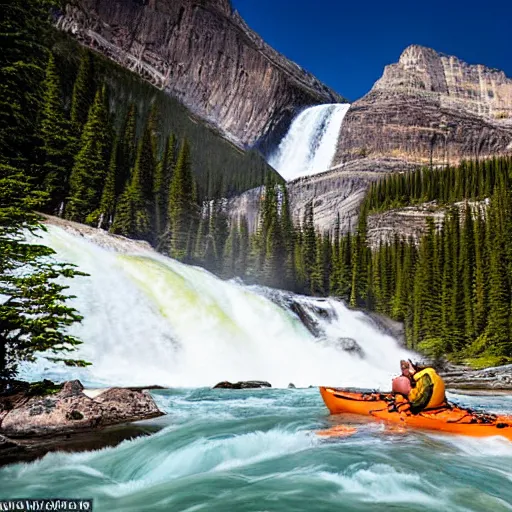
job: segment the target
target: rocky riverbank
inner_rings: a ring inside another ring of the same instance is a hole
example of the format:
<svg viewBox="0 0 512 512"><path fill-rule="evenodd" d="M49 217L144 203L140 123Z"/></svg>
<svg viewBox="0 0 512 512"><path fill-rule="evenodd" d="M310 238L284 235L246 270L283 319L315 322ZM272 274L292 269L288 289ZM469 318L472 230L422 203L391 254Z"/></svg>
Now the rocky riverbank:
<svg viewBox="0 0 512 512"><path fill-rule="evenodd" d="M13 388L3 391L0 396L0 464L34 459L54 450L76 451L96 449L117 444L125 439L139 436L148 432L148 426L130 424L136 421L145 420L163 415L148 392L134 388L111 388L88 394L78 380L66 382L62 385L47 386L51 392L42 394L34 394L34 389L23 383L19 383Z"/></svg>
<svg viewBox="0 0 512 512"><path fill-rule="evenodd" d="M464 367L454 367L448 368L441 374L448 389L466 391L472 390L485 391L508 391L512 392L512 364L477 370Z"/></svg>

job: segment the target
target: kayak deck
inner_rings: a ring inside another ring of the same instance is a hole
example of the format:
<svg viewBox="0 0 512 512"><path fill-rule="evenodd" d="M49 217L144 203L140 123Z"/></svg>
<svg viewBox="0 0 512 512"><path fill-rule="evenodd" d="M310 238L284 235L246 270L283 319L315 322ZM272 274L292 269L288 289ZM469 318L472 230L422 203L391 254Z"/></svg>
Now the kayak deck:
<svg viewBox="0 0 512 512"><path fill-rule="evenodd" d="M376 392L362 392L330 387L320 387L320 393L327 407L332 414L348 413L369 416L377 419L410 427L459 434L475 437L502 436L512 440L512 417L478 413L451 405L449 407L426 411L415 414L388 410L394 395Z"/></svg>

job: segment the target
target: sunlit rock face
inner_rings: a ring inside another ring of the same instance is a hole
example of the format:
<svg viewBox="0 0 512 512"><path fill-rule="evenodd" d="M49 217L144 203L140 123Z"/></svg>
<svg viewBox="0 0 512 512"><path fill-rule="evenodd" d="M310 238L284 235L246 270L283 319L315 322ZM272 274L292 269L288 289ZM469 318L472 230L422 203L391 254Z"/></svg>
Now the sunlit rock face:
<svg viewBox="0 0 512 512"><path fill-rule="evenodd" d="M283 136L294 114L306 106L341 101L341 97L321 83L312 75L274 50L246 25L237 12L232 10L229 0L79 0L68 6L56 25L82 42L135 72L180 100L194 112L220 129L227 137L240 146L265 145L267 139Z"/></svg>
<svg viewBox="0 0 512 512"><path fill-rule="evenodd" d="M354 103L345 118L340 135L334 165L360 160L359 168L375 170L381 158L398 158L412 166L431 163L435 165L456 164L462 159L483 158L512 151L512 81L501 71L480 65L470 65L452 56L442 55L431 49L415 45L407 48L402 54L398 63L387 66L382 76L367 95Z"/></svg>

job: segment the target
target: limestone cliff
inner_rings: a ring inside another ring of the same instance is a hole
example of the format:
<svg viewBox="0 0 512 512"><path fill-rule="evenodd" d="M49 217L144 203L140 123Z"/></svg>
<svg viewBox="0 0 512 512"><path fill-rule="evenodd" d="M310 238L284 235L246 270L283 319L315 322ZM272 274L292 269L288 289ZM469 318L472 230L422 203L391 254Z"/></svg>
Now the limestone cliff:
<svg viewBox="0 0 512 512"><path fill-rule="evenodd" d="M310 74L271 48L254 32L248 28L237 12L233 11L229 0L71 0L56 24L59 28L74 35L78 40L134 71L181 101L194 112L216 126L234 142L241 146L263 145L268 136L277 137L282 135L296 111L304 106L341 101L340 97Z"/></svg>
<svg viewBox="0 0 512 512"><path fill-rule="evenodd" d="M458 163L462 159L483 158L512 151L512 79L507 78L502 71L490 69L482 65L469 65L455 57L440 54L431 49L419 46L410 46L402 54L398 63L387 66L381 79L377 81L370 92L352 105L344 120L334 161L334 165L371 158L373 169L382 158L398 158L411 165L426 164L441 165ZM360 169L369 168L367 162L361 162Z"/></svg>

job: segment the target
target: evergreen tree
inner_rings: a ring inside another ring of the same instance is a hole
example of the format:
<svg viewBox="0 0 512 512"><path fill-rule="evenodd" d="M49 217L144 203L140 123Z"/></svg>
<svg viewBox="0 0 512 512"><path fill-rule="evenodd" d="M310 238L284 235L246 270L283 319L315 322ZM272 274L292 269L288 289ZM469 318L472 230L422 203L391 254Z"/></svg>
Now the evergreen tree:
<svg viewBox="0 0 512 512"><path fill-rule="evenodd" d="M80 63L76 79L74 83L71 104L71 122L76 140L79 141L85 124L87 122L88 114L95 97L95 86L93 76L93 66L90 51L83 49L81 56Z"/></svg>
<svg viewBox="0 0 512 512"><path fill-rule="evenodd" d="M41 88L44 78L44 67L47 60L48 50L43 44L51 28L48 18L49 3L39 0L11 0L2 4L2 14L0 21L0 162L25 170L36 145L34 138L36 128L37 112L40 106Z"/></svg>
<svg viewBox="0 0 512 512"><path fill-rule="evenodd" d="M317 262L317 239L314 225L313 210L313 205L311 201L305 207L303 227L302 252L302 264L306 289L309 293L313 293L315 287L313 278Z"/></svg>
<svg viewBox="0 0 512 512"><path fill-rule="evenodd" d="M40 153L41 181L43 181L43 188L48 192L49 202L47 210L52 213L57 212L67 195L72 162L73 139L70 133L70 126L65 116L62 100L62 93L57 68L53 54L50 54L46 70L46 76L43 86L44 91L41 111L39 115L40 119L38 135L41 142Z"/></svg>
<svg viewBox="0 0 512 512"><path fill-rule="evenodd" d="M512 355L512 344L510 340L510 286L508 281L505 242L504 224L502 214L509 214L506 203L508 194L505 188L497 188L493 196L489 213L489 240L491 244L489 248L490 258L489 281L489 312L486 330L486 336L490 346L490 351L496 355Z"/></svg>
<svg viewBox="0 0 512 512"><path fill-rule="evenodd" d="M340 226L340 216L338 212L334 229L334 234L332 246L332 271L330 275L330 281L329 285L331 292L334 296L341 297L340 291L341 273L341 254L340 249L341 249Z"/></svg>
<svg viewBox="0 0 512 512"><path fill-rule="evenodd" d="M371 253L366 241L367 235L367 212L365 208L362 208L359 215L357 231L353 245L352 266L352 277L350 299L350 307L364 306L367 298L368 284L368 267L371 260Z"/></svg>
<svg viewBox="0 0 512 512"><path fill-rule="evenodd" d="M461 236L460 259L460 263L462 282L463 310L464 312L464 326L465 342L471 342L476 338L476 334L474 322L474 312L473 308L474 300L473 292L474 286L475 256L475 238L472 213L470 205L466 203L463 227Z"/></svg>
<svg viewBox="0 0 512 512"><path fill-rule="evenodd" d="M314 263L310 277L310 294L313 295L320 296L324 295L323 282L323 277L324 249L323 238L321 235L317 235L315 240L316 244L315 258Z"/></svg>
<svg viewBox="0 0 512 512"><path fill-rule="evenodd" d="M198 230L196 237L195 247L194 252L194 259L196 263L200 264L204 263L206 238L208 233L209 219L209 203L207 202L202 205L199 217Z"/></svg>
<svg viewBox="0 0 512 512"><path fill-rule="evenodd" d="M153 120L151 115L146 125L141 139L138 148L133 174L128 189L128 193L132 204L133 218L133 228L132 235L139 239L147 240L152 244L155 240L154 217L154 194L155 162L155 147L156 143L153 134Z"/></svg>
<svg viewBox="0 0 512 512"><path fill-rule="evenodd" d="M282 186L282 203L280 215L281 225L281 231L283 238L283 242L284 274L283 279L284 287L288 289L293 289L295 280L294 257L295 231L291 215L288 192L286 186Z"/></svg>
<svg viewBox="0 0 512 512"><path fill-rule="evenodd" d="M167 141L163 156L157 168L155 179L155 218L156 232L159 236L163 233L168 223L168 195L174 167L176 162L176 138L174 134L171 134Z"/></svg>
<svg viewBox="0 0 512 512"><path fill-rule="evenodd" d="M0 163L0 295L3 299L0 303L0 381L9 380L16 376L18 363L22 361L34 361L36 353L48 351L57 354L74 350L81 342L76 338L63 332L66 327L81 319L76 310L64 304L68 297L63 293L67 286L58 283L58 279L85 275L69 266L48 259L55 252L46 246L27 244L25 238L25 232L42 228L37 215L31 212L41 206L46 198L40 193L33 191L33 186L22 171ZM59 358L54 358L72 365L82 365L86 362Z"/></svg>
<svg viewBox="0 0 512 512"><path fill-rule="evenodd" d="M108 166L108 155L110 148L110 140L107 114L103 100L105 91L97 91L94 103L90 111L81 139L80 150L76 158L70 180L70 191L69 202L66 209L66 217L71 220L83 222L89 214L98 208L103 184L107 174Z"/></svg>
<svg viewBox="0 0 512 512"><path fill-rule="evenodd" d="M236 223L232 221L229 235L226 241L224 249L223 268L223 273L224 277L229 279L236 275L236 271L237 261L239 257L239 234Z"/></svg>
<svg viewBox="0 0 512 512"><path fill-rule="evenodd" d="M99 228L109 229L113 222L115 212L116 202L115 189L117 169L117 151L118 143L116 139L112 150L109 167L102 193L99 209L88 217L87 223L95 225Z"/></svg>
<svg viewBox="0 0 512 512"><path fill-rule="evenodd" d="M449 217L451 224L450 232L453 238L451 246L452 252L452 264L453 264L451 276L450 295L451 302L449 308L450 337L452 341L452 350L460 350L463 344L464 336L464 309L462 282L462 270L459 263L460 259L461 240L460 231L460 217L458 209L454 208Z"/></svg>
<svg viewBox="0 0 512 512"><path fill-rule="evenodd" d="M249 253L249 231L247 219L244 215L240 220L239 225L239 252L238 258L236 262L235 275L239 277L244 278L247 272Z"/></svg>
<svg viewBox="0 0 512 512"><path fill-rule="evenodd" d="M168 211L169 224L167 233L168 241L167 245L169 253L174 258L183 260L189 256L190 244L190 233L196 217L197 219L197 206L194 202L194 184L191 169L190 148L187 140L184 140L177 161L170 184Z"/></svg>
<svg viewBox="0 0 512 512"><path fill-rule="evenodd" d="M476 218L474 238L475 256L475 268L474 272L475 278L473 290L474 304L474 326L477 337L483 333L486 323L488 314L487 305L487 293L488 289L487 285L488 279L487 280L488 258L486 248L486 225L483 212L479 211Z"/></svg>
<svg viewBox="0 0 512 512"><path fill-rule="evenodd" d="M118 169L116 183L116 197L118 197L123 193L130 178L132 170L134 166L137 153L136 133L137 119L137 113L135 105L131 104L128 110L121 133L121 138L119 146L117 169Z"/></svg>
<svg viewBox="0 0 512 512"><path fill-rule="evenodd" d="M204 259L206 268L214 272L218 270L219 252L217 246L216 223L216 210L213 206L213 201L209 204L208 221L208 233L205 244L205 255Z"/></svg>

